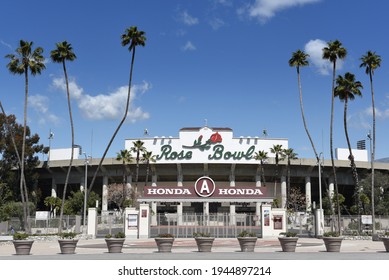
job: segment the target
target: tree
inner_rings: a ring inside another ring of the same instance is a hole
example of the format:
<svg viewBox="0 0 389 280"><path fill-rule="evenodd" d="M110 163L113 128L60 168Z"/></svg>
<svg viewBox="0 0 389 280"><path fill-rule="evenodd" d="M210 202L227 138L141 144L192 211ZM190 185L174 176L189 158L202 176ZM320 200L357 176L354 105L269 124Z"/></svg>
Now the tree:
<svg viewBox="0 0 389 280"><path fill-rule="evenodd" d="M24 108L23 139L21 157L21 162L20 171L21 173L20 186L23 208L24 224L25 229L29 232L28 218L29 214L28 199L28 190L27 186L23 186L24 174L25 152L25 146L27 123L28 94L29 78L28 72L33 76L41 73L41 71L45 69L43 53L43 48L37 47L34 51L32 48L34 42L30 42L21 40L20 39L19 46L16 50L16 54L9 54L5 56L11 60L7 65L7 67L12 74L24 75L25 79L25 87Z"/></svg>
<svg viewBox="0 0 389 280"><path fill-rule="evenodd" d="M262 150L257 152L254 155L254 159L260 161L261 177L261 183L262 181L265 187L266 185L265 174L264 169L264 165L266 161L268 158L268 153Z"/></svg>
<svg viewBox="0 0 389 280"><path fill-rule="evenodd" d="M372 185L371 192L372 190L371 196L372 218L373 227L372 230L373 237L376 233L375 228L375 207L374 182L375 178L374 173L375 146L376 132L376 124L375 105L374 90L373 83L373 79L374 71L381 66L381 57L374 52L368 50L367 53L361 57L361 62L360 67L365 67L365 72L369 75L370 81L371 92L372 112L373 115L372 138L371 165L372 174L371 179L371 187Z"/></svg>
<svg viewBox="0 0 389 280"><path fill-rule="evenodd" d="M108 193L107 198L112 208L112 203L121 211L119 212L123 212L126 206L127 207L128 205L130 200L129 200L124 196L123 189L123 184L118 184L115 183L108 185Z"/></svg>
<svg viewBox="0 0 389 280"><path fill-rule="evenodd" d="M276 196L276 191L278 175L279 172L278 167L279 162L280 158L283 158L283 150L282 145L277 144L272 146L274 147L270 148L271 154L272 152L275 156L275 162L276 166L275 177L274 196Z"/></svg>
<svg viewBox="0 0 389 280"><path fill-rule="evenodd" d="M130 73L127 98L124 114L120 122L112 136L100 160L98 167L97 167L88 189L88 197L90 192L93 187L95 180L104 160L107 153L110 147L122 125L126 119L128 112L130 100L130 96L132 83L133 68L135 59L135 52L137 46L145 46L146 37L145 36L145 32L138 30L136 26L133 26L125 30L125 33L121 35L121 43L123 47L129 45L128 49L132 54L130 69Z"/></svg>
<svg viewBox="0 0 389 280"><path fill-rule="evenodd" d="M146 152L146 148L144 146L144 142L140 140L136 140L138 141L133 142L133 147L130 148L131 152L135 153L136 166L135 183L135 194L137 194L137 186L139 174L139 164L141 160L141 156L140 158L141 153L145 153Z"/></svg>
<svg viewBox="0 0 389 280"><path fill-rule="evenodd" d="M68 196L65 202L65 206L64 213L66 215L82 215L84 202L84 193L79 190L78 192L71 191L70 196ZM99 195L94 192L91 192L89 197L88 198L87 203L87 207L95 207L96 203L96 200L100 200L100 199Z"/></svg>
<svg viewBox="0 0 389 280"><path fill-rule="evenodd" d="M66 41L56 43L56 49L52 50L50 55L53 62L61 63L63 68L65 79L66 85L67 99L69 116L70 120L71 132L71 156L67 173L64 186L62 204L60 212L60 220L59 225L63 224L62 223L64 206L69 178L73 162L74 152L74 129L70 97L68 77L66 65L66 61L73 61L76 59L76 55L74 54L72 46ZM60 234L63 228L59 227L59 232Z"/></svg>
<svg viewBox="0 0 389 280"><path fill-rule="evenodd" d="M152 152L144 151L142 156L142 160L146 165L146 171L145 186L147 186L149 174L150 167L150 163L152 162L156 162L155 155L152 155Z"/></svg>
<svg viewBox="0 0 389 280"><path fill-rule="evenodd" d="M344 59L347 54L347 50L343 47L341 42L338 40L327 42L327 46L323 48L323 53L322 58L331 62L333 67L332 80L331 104L331 109L330 132L330 152L334 181L336 196L335 194L337 208L338 218L338 232L340 233L341 229L340 218L340 204L338 199L339 197L339 193L337 179L335 164L334 160L333 141L333 130L334 108L334 94L335 86L336 68L336 64L338 59Z"/></svg>
<svg viewBox="0 0 389 280"><path fill-rule="evenodd" d="M362 96L360 89L363 88L361 81L355 81L355 75L348 72L343 76L339 75L336 81L337 85L334 91L334 95L340 99L340 101L344 102L344 116L343 120L346 139L349 151L349 158L352 171L355 188L355 192L356 204L358 207L358 214L360 213L359 208L360 210L360 190L359 183L358 174L352 150L348 133L347 124L347 118L348 100L354 100L356 96Z"/></svg>
<svg viewBox="0 0 389 280"><path fill-rule="evenodd" d="M286 206L288 207L289 205L290 195L291 191L290 180L290 170L291 160L293 160L297 159L297 155L292 148L288 148L283 150L283 154L287 160L287 200Z"/></svg>
<svg viewBox="0 0 389 280"><path fill-rule="evenodd" d="M302 90L300 74L300 67L308 66L309 65L308 58L310 56L303 51L299 50L295 51L297 52L292 53L292 57L289 61L289 66L294 67L296 67L298 80L299 96L301 115L302 115L303 123L305 130L310 142L316 158L318 163L319 163L320 160L313 141L308 129L306 122L304 111L302 94Z"/></svg>
<svg viewBox="0 0 389 280"><path fill-rule="evenodd" d="M126 164L132 161L133 159L131 153L126 149L122 150L121 149L119 153L117 153L117 155L116 160L121 161L122 161L123 172L122 189L122 195L124 199L123 198L122 204L122 208L124 208L124 203L127 198L126 185L127 187L127 179Z"/></svg>

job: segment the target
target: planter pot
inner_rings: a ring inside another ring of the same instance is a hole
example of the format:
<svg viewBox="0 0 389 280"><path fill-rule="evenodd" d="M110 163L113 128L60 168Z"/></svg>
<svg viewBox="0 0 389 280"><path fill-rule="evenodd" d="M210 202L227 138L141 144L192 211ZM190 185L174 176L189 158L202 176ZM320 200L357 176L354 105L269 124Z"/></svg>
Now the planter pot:
<svg viewBox="0 0 389 280"><path fill-rule="evenodd" d="M298 237L278 237L279 241L281 245L283 253L284 252L295 252L295 250L297 245Z"/></svg>
<svg viewBox="0 0 389 280"><path fill-rule="evenodd" d="M15 249L16 255L29 255L34 241L32 240L13 240L13 242Z"/></svg>
<svg viewBox="0 0 389 280"><path fill-rule="evenodd" d="M62 254L74 254L77 245L78 239L58 239L58 241L60 248Z"/></svg>
<svg viewBox="0 0 389 280"><path fill-rule="evenodd" d="M125 238L107 238L105 239L107 246L109 254L110 253L122 253L123 243L124 245Z"/></svg>
<svg viewBox="0 0 389 280"><path fill-rule="evenodd" d="M238 237L239 244L242 252L254 252L255 247L257 239L257 237Z"/></svg>
<svg viewBox="0 0 389 280"><path fill-rule="evenodd" d="M215 238L213 237L196 237L195 239L198 249L199 252L211 252L213 243Z"/></svg>
<svg viewBox="0 0 389 280"><path fill-rule="evenodd" d="M172 247L174 240L174 238L160 237L162 238L155 238L155 242L156 242L158 248L158 252L171 252Z"/></svg>
<svg viewBox="0 0 389 280"><path fill-rule="evenodd" d="M381 237L380 239L382 240L386 250L386 252L389 252L389 237Z"/></svg>
<svg viewBox="0 0 389 280"><path fill-rule="evenodd" d="M323 237L323 239L326 249L327 252L340 252L341 245L343 238L344 237Z"/></svg>

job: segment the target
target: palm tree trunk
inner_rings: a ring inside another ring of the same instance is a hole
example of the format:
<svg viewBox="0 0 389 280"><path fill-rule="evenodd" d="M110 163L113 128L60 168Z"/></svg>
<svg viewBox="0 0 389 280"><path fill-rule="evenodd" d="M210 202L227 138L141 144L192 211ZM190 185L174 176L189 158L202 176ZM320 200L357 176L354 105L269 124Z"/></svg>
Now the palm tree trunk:
<svg viewBox="0 0 389 280"><path fill-rule="evenodd" d="M130 100L130 96L132 81L133 68L135 56L135 50L136 48L134 46L132 53L132 57L130 69L130 73L128 90L128 94L127 98L126 107L123 117L115 131L110 140L104 152L102 157L96 170L89 186L87 196L88 198L92 189L98 173L101 168L104 159L111 145L122 125L127 117Z"/></svg>
<svg viewBox="0 0 389 280"><path fill-rule="evenodd" d="M149 160L147 160L146 165L146 173L145 186L147 186L149 174Z"/></svg>
<svg viewBox="0 0 389 280"><path fill-rule="evenodd" d="M349 158L352 171L353 181L354 179L355 191L355 202L356 202L358 217L360 214L360 199L359 197L360 193L358 176L354 158L352 151L351 145L348 133L347 124L347 116L348 102L348 98L346 95L345 99L344 108L344 127L346 139L349 151Z"/></svg>
<svg viewBox="0 0 389 280"><path fill-rule="evenodd" d="M68 81L68 76L67 74L65 60L63 62L63 68L65 77L67 94L67 98L69 115L71 127L71 156L67 173L63 190L62 203L60 212L59 225L58 232L61 233L62 231L62 223L64 207L65 202L68 183L72 166L74 154L74 128L72 114L70 98L70 95Z"/></svg>
<svg viewBox="0 0 389 280"><path fill-rule="evenodd" d="M374 237L376 233L375 224L375 188L374 183L375 185L375 181L374 174L375 176L374 168L375 150L376 124L375 113L375 109L373 81L372 74L371 70L370 69L369 73L371 89L372 103L373 124L373 136L371 156L371 201L372 221L372 233L373 237Z"/></svg>
<svg viewBox="0 0 389 280"><path fill-rule="evenodd" d="M333 129L334 109L334 92L335 86L336 66L336 61L334 61L333 66L333 75L332 86L331 107L331 111L330 132L330 148L331 160L333 172L334 181L335 189L335 199L337 206L338 223L338 227L337 231L340 233L341 229L340 218L340 210L339 199L338 194L339 196L338 188L336 171L334 159L333 148Z"/></svg>

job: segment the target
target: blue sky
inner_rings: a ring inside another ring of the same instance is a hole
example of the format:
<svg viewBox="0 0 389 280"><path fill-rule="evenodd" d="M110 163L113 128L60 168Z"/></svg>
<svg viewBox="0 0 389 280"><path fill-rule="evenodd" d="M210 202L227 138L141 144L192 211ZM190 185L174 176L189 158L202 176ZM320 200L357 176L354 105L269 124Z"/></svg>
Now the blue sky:
<svg viewBox="0 0 389 280"><path fill-rule="evenodd" d="M23 119L24 78L10 74L6 67L8 61L4 56L15 51L20 39L34 42L34 46L44 47L46 58L57 42L66 40L72 44L78 59L67 64L70 79L76 143L95 158L101 157L105 147L123 114L128 82L129 68L131 56L127 49L121 46L120 36L126 28L135 25L146 33L146 46L137 48L134 71L131 106L128 119L117 136L107 156L114 157L119 150L124 148L124 139L142 137L144 129L148 129L150 136L177 136L180 128L204 125L206 120L209 127L231 127L235 136L260 136L263 129L267 129L269 138L289 138L289 147L293 148L300 158L313 158L314 154L304 130L300 112L296 70L287 65L292 53L300 48L310 54L310 66L301 70L305 113L311 134L319 152L323 151L325 158L329 158L329 137L331 90L331 66L321 59L321 50L328 41L339 39L348 51L347 58L338 65L338 75L350 71L364 84L363 97L349 103L348 122L351 141L355 148L358 140L364 139L371 126L371 100L369 80L363 69L359 68L361 56L369 49L382 56L382 66L376 72L374 77L377 113L377 143L376 158L388 157L387 140L389 125L389 95L387 58L389 41L385 27L389 25L387 14L389 4L383 0L360 1L300 0L212 0L194 1L166 0L132 1L128 0L102 1L51 1L3 0L0 15L0 97L7 112L16 115L21 124ZM28 123L33 132L40 134L42 144L47 145L50 128L54 133L52 148L70 148L70 130L62 67L47 59L45 72L30 79ZM337 100L335 110L334 146L346 148L343 126L343 104Z"/></svg>

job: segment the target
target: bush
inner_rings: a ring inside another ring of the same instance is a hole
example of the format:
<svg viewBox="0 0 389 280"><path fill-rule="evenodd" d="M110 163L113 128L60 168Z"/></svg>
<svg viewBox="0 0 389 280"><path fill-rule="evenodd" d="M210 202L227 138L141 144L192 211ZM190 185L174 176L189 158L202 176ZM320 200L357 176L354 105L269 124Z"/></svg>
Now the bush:
<svg viewBox="0 0 389 280"><path fill-rule="evenodd" d="M296 237L297 235L297 233L296 232L292 232L288 231L290 232L284 232L280 233L281 236L290 237Z"/></svg>
<svg viewBox="0 0 389 280"><path fill-rule="evenodd" d="M77 233L73 232L63 232L65 233L61 233L60 236L61 239L74 239L76 237Z"/></svg>
<svg viewBox="0 0 389 280"><path fill-rule="evenodd" d="M325 237L338 237L341 235L337 232L331 231L330 232L326 232L322 235Z"/></svg>
<svg viewBox="0 0 389 280"><path fill-rule="evenodd" d="M125 238L125 233L121 232L119 232L115 234L115 238Z"/></svg>
<svg viewBox="0 0 389 280"><path fill-rule="evenodd" d="M196 232L194 234L193 232L193 236L196 238L197 237L209 237L211 236L210 233L200 232Z"/></svg>
<svg viewBox="0 0 389 280"><path fill-rule="evenodd" d="M158 237L163 238L174 238L174 235L169 233L161 233L163 234L159 234Z"/></svg>
<svg viewBox="0 0 389 280"><path fill-rule="evenodd" d="M30 236L26 233L16 232L15 234L14 232L13 239L14 240L25 240Z"/></svg>
<svg viewBox="0 0 389 280"><path fill-rule="evenodd" d="M249 232L245 230L241 232L238 236L239 237L256 237L256 234L253 232Z"/></svg>

